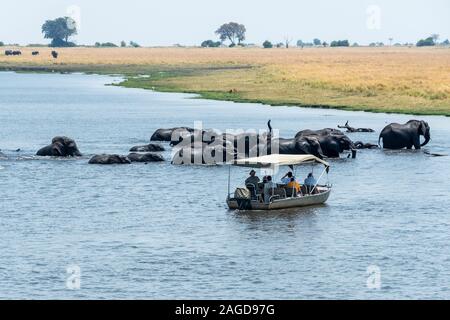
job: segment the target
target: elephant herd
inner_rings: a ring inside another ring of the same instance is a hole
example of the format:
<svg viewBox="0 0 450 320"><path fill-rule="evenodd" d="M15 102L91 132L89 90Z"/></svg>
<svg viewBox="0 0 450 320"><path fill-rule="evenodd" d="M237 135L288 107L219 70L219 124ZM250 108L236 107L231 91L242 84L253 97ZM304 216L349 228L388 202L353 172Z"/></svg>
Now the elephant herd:
<svg viewBox="0 0 450 320"><path fill-rule="evenodd" d="M141 146L137 146L130 149L131 153L127 156L112 154L105 154L95 155L89 160L89 164L129 164L133 162L155 162L164 161L163 157L159 154L153 152L165 151L162 146L150 144L152 145ZM61 136L63 137L56 137L52 139L51 144L39 150L36 154L38 156L69 157L78 157L82 156L75 141L70 138ZM141 152L153 151L146 153Z"/></svg>
<svg viewBox="0 0 450 320"><path fill-rule="evenodd" d="M18 56L22 55L22 52L19 50L6 50L5 53L6 56Z"/></svg>
<svg viewBox="0 0 450 320"><path fill-rule="evenodd" d="M328 128L317 130L301 130L292 138L281 138L272 136L272 128L268 122L269 131L261 134L255 133L242 133L238 134L222 133L211 130L196 130L192 128L182 127L156 130L150 141L162 141L169 142L174 149L172 164L218 164L238 158L243 158L273 153L286 154L311 154L321 158L339 158L342 153L346 151L351 152L351 156L355 158L357 149L369 149L378 148L382 139L384 149L395 149L412 148L419 149L430 141L430 127L425 121L411 120L402 125L393 123L387 126L382 130L378 144L366 143L359 141L354 142L344 133L338 129ZM369 128L354 128L349 126L347 121L346 126L339 126L347 128L347 132L375 132ZM425 140L421 145L419 136L424 136Z"/></svg>
<svg viewBox="0 0 450 320"><path fill-rule="evenodd" d="M5 50L5 56L18 56L22 55L22 52L19 50ZM58 52L53 50L51 53L52 57L55 59L57 59L59 54L58 53ZM32 51L32 56L37 56L41 53L38 51Z"/></svg>
<svg viewBox="0 0 450 320"><path fill-rule="evenodd" d="M213 130L204 130L200 131L185 127L165 129L159 129L151 136L151 141L162 141L169 142L174 148L172 164L218 164L240 158L245 158L275 153L284 154L311 154L321 158L337 158L345 151L350 151L355 158L357 148L365 145L355 145L349 137L339 130L328 128L320 130L306 130L300 131L292 138L285 138L273 137L269 120L269 131L264 133L242 133L234 134L217 132Z"/></svg>
<svg viewBox="0 0 450 320"><path fill-rule="evenodd" d="M378 144L364 143L360 141L354 142L344 133L338 129L328 128L317 130L304 130L297 132L293 138L286 138L274 137L269 120L268 124L269 130L262 133L223 133L209 129L201 130L185 127L181 127L156 130L150 138L151 142L169 142L172 149L172 164L219 164L239 158L244 158L274 153L285 154L311 154L321 158L339 158L343 152L349 151L349 156L356 157L356 149L370 149L379 147L382 140L384 149L419 149L427 144L431 139L429 126L427 122L418 120L411 120L404 124L391 123L380 132ZM106 154L95 155L89 160L89 164L129 164L135 162L160 162L165 160L160 153L166 149L159 144L150 143L150 144L132 147L128 155ZM75 141L69 137L60 136L52 139L51 143L37 151L36 156L65 157L78 157L82 156ZM360 130L349 127L347 122L345 126L349 132L374 132L367 128ZM0 158L7 157L0 151ZM420 136L424 136L424 142L420 142Z"/></svg>

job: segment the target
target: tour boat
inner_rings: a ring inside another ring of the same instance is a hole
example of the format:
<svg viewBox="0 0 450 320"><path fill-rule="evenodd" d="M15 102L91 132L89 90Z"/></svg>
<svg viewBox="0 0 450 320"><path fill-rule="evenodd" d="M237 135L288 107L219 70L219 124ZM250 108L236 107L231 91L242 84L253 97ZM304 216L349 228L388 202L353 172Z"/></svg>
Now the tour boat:
<svg viewBox="0 0 450 320"><path fill-rule="evenodd" d="M232 162L229 168L227 205L230 209L245 210L273 210L308 206L322 204L328 200L331 192L332 186L328 183L328 174L330 166L327 162L312 155L285 155L273 154L258 157L236 160ZM323 165L324 169L315 185L307 187L303 186L301 191L297 192L280 184L272 187L271 192L269 191L269 199L264 199L264 192L261 191L262 184L255 186L251 184L241 188L237 188L234 193L230 193L231 183L231 167L233 166L275 170L275 168L286 166L295 172L295 167L307 165ZM327 178L326 184L319 185L321 180L325 175Z"/></svg>

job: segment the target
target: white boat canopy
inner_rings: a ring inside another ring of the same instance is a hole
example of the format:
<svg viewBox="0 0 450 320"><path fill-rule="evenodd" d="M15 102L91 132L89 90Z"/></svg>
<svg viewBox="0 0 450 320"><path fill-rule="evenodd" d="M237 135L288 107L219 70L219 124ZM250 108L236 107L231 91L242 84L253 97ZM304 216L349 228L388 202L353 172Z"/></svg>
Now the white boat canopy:
<svg viewBox="0 0 450 320"><path fill-rule="evenodd" d="M325 161L318 158L312 155L301 155L279 154L272 154L263 156L244 159L235 160L232 164L236 166L248 167L261 168L266 167L270 167L275 165L284 166L288 166L305 164L318 163L322 164L328 168L329 164Z"/></svg>

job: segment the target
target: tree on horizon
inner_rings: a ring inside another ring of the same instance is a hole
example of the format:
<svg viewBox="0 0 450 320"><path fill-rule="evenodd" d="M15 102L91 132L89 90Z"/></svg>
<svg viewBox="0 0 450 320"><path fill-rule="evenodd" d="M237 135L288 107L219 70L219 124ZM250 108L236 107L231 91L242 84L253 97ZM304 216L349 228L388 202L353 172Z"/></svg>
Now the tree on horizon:
<svg viewBox="0 0 450 320"><path fill-rule="evenodd" d="M224 24L215 31L216 34L219 35L221 41L223 42L227 40L227 39L231 42L231 46L235 46L237 40L239 46L243 40L244 42L245 38L246 29L243 24L239 24L235 22L231 22L229 23Z"/></svg>
<svg viewBox="0 0 450 320"><path fill-rule="evenodd" d="M48 39L52 39L52 46L70 46L74 45L68 41L70 37L77 34L76 22L72 18L68 17L62 17L52 20L47 20L42 26L42 33L44 34L44 38Z"/></svg>

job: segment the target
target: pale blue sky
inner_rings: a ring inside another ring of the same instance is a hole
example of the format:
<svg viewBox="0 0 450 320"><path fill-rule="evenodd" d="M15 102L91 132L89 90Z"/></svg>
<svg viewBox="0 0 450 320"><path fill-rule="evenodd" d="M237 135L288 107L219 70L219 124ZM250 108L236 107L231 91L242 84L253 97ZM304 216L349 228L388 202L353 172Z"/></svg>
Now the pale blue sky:
<svg viewBox="0 0 450 320"><path fill-rule="evenodd" d="M293 0L224 0L220 1L208 0L166 0L162 1L142 0L117 1L113 0L46 0L32 1L16 0L12 1L2 0L0 7L0 41L7 43L46 43L39 30L44 20L67 15L67 9L74 5L80 8L81 29L74 39L78 44L92 44L97 41L105 42L109 41L116 42L133 40L143 45L171 45L177 43L188 45L198 44L205 39L215 39L214 31L222 23L232 21L243 23L247 28L247 42L260 44L267 39L274 42L283 41L286 36L295 42L299 39L310 41L316 37L328 41L338 39L347 39L364 44L379 41L388 43L388 38L393 37L395 42L413 42L432 33L440 34L442 40L450 37L450 0L317 0L313 1Z"/></svg>

